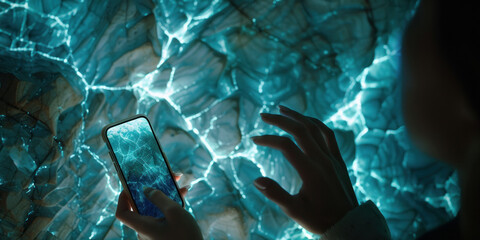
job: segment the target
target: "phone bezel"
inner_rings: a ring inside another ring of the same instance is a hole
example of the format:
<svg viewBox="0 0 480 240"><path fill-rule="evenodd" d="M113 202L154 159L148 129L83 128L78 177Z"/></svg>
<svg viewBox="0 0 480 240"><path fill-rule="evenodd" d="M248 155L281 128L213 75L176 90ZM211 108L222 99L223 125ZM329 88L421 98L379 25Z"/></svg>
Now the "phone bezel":
<svg viewBox="0 0 480 240"><path fill-rule="evenodd" d="M127 184L122 170L116 158L116 156L107 137L107 131L111 128L122 124L139 118L143 118L147 120L148 124L159 148L168 169L169 173L172 178L176 188L177 192L180 197L182 204L182 208L185 208L185 202L182 195L180 193L179 187L176 181L172 171L168 160L161 146L159 141L156 136L155 132L150 121L146 115L142 114L139 114L111 123L105 126L102 130L102 137L107 146L109 152L110 158L111 158L123 187L123 188L127 190L127 194L133 206L133 210L138 213L139 213L137 206L133 198L129 188Z"/></svg>

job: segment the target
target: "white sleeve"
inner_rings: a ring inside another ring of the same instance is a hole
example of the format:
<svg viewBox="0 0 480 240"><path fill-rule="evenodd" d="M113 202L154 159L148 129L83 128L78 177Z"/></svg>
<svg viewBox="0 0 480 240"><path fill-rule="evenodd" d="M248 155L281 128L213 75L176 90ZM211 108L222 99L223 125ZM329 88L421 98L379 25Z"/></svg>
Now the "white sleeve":
<svg viewBox="0 0 480 240"><path fill-rule="evenodd" d="M351 239L362 240L391 239L390 231L386 222L385 219L376 206L372 201L368 201L348 212L340 221L339 221L324 233L320 236L322 240L347 240Z"/></svg>

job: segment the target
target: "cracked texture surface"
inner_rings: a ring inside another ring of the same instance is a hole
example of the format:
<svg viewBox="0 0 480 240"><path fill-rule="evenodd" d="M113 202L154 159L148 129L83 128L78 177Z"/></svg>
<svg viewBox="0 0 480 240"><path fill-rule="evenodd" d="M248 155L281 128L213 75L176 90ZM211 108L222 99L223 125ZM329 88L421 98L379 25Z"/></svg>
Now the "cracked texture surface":
<svg viewBox="0 0 480 240"><path fill-rule="evenodd" d="M261 122L259 112L277 112L277 105L282 104L321 120L334 129L359 201L373 200L385 216L395 239L410 239L446 221L458 212L459 191L456 173L450 168L422 154L413 147L407 137L400 110L398 75L401 37L405 24L414 12L417 2L413 0L384 0L298 1L288 0L260 1L105 0L27 1L0 0L0 238L113 239L135 237L135 233L114 218L116 203L121 188L101 135L102 126L141 112L149 117L174 171L185 173L180 186L192 184L186 199L187 208L195 217L207 239L302 239L315 238L296 224L252 186L252 180L261 175L272 177L291 193L297 192L302 183L295 171L279 152L255 146L249 138L259 134L285 134Z"/></svg>

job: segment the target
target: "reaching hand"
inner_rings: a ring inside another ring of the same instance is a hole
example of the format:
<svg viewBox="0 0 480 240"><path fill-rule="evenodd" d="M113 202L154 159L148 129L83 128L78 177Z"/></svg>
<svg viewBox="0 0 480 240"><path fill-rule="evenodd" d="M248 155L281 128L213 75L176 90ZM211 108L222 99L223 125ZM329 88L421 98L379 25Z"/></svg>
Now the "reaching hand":
<svg viewBox="0 0 480 240"><path fill-rule="evenodd" d="M270 178L262 177L255 180L254 184L265 196L274 202L289 216L312 233L322 234L343 217L347 212L356 207L358 203L349 178L346 166L340 154L333 131L317 119L305 116L286 107L280 106L281 115L261 113L262 120L269 124L277 126L293 136L298 146L288 137L269 135L257 136L252 138L255 144L270 147L281 151L286 158L298 172L303 182L301 189L297 194L292 196L287 192L276 182Z"/></svg>
<svg viewBox="0 0 480 240"><path fill-rule="evenodd" d="M147 198L163 212L166 218L160 219L149 216L143 216L138 213L131 210L132 206L126 192L124 191L120 194L117 207L116 216L118 219L138 233L140 239L186 239L190 240L203 239L201 232L194 218L184 209L177 203L172 200L159 190L148 188L144 191ZM183 198L187 192L187 188L181 188L180 192ZM178 180L179 176L175 178Z"/></svg>

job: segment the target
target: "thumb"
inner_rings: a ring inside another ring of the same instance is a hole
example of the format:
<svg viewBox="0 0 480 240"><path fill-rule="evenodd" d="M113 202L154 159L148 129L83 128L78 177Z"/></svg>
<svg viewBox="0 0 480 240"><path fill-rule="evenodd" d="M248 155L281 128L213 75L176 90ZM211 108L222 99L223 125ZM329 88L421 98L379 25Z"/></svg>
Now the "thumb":
<svg viewBox="0 0 480 240"><path fill-rule="evenodd" d="M144 193L149 200L156 206L160 209L167 219L172 216L172 210L176 210L175 209L180 207L181 209L181 206L177 203L164 194L162 191L148 187L144 187Z"/></svg>
<svg viewBox="0 0 480 240"><path fill-rule="evenodd" d="M290 210L292 198L292 196L286 191L275 181L269 178L265 177L259 177L261 178L257 178L254 182L255 187L261 192L269 199L278 205L285 210Z"/></svg>

